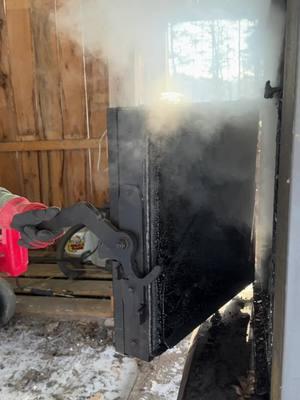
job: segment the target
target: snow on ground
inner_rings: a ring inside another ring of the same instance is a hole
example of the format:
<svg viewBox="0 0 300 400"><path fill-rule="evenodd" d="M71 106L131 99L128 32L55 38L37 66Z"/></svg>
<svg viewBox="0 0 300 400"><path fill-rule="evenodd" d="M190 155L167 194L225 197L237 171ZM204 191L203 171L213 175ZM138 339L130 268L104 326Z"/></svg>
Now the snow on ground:
<svg viewBox="0 0 300 400"><path fill-rule="evenodd" d="M1 330L0 337L0 375L2 384L0 390L0 399L13 400L20 397L24 400L75 400L88 399L92 393L101 392L107 400L125 399L129 392L136 378L138 372L137 363L133 360L116 354L111 344L111 337L106 329L95 324L49 323L42 326L38 323L29 323L16 321L7 328Z"/></svg>
<svg viewBox="0 0 300 400"><path fill-rule="evenodd" d="M140 372L138 375L136 383L128 400L176 400L179 390L183 371L190 345L191 340L189 336L174 348L169 350L161 356L157 358L149 364L143 363L140 366Z"/></svg>
<svg viewBox="0 0 300 400"><path fill-rule="evenodd" d="M70 322L33 321L16 319L6 327L0 329L0 400L14 400L18 398L25 400L176 400L184 364L189 345L189 340L184 341L179 345L151 363L146 363L125 357L115 352L112 342L112 330L96 323Z"/></svg>

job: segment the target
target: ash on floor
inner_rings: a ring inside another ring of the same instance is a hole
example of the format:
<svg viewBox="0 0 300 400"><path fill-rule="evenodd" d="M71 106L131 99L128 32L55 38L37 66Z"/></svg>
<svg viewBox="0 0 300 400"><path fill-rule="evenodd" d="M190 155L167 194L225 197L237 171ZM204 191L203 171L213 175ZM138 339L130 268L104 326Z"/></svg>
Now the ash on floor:
<svg viewBox="0 0 300 400"><path fill-rule="evenodd" d="M180 400L255 400L259 398L255 396L255 375L252 369L252 330L249 324L252 307L252 299L253 295L251 285L240 294L240 295L225 306L209 320L200 327L191 350L184 375L183 383L179 397Z"/></svg>
<svg viewBox="0 0 300 400"><path fill-rule="evenodd" d="M149 399L176 400L179 389L183 368L190 343L188 339L151 363L143 363L116 353L113 346L113 331L102 324L94 323L75 322L31 321L27 319L14 319L8 326L0 329L0 399L11 400L18 398L25 400L139 400Z"/></svg>

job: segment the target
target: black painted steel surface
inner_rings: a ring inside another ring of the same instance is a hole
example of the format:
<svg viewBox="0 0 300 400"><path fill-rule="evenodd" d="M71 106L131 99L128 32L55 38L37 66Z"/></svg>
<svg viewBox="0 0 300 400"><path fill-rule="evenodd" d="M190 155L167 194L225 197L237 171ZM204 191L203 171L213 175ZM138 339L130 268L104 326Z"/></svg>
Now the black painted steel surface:
<svg viewBox="0 0 300 400"><path fill-rule="evenodd" d="M149 129L154 124L149 119L153 114L144 109L111 109L109 113L109 132L111 207L110 215L113 223L123 231L131 232L137 239L136 269L142 274L146 274L158 265L162 267L162 275L147 288L128 287L126 280L114 275L115 316L116 322L116 343L118 351L147 360L174 345L253 280L253 256L251 236L254 208L256 148L258 125L258 115L252 103L226 103L218 106L209 104L170 106L164 111L178 118L160 129Z"/></svg>

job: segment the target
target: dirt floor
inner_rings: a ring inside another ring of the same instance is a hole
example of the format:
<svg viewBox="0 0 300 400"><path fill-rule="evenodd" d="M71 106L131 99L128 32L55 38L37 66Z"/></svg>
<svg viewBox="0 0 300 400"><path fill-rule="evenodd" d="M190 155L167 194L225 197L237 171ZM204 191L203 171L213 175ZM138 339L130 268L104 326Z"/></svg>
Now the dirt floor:
<svg viewBox="0 0 300 400"><path fill-rule="evenodd" d="M241 312L237 304L235 311L233 308L224 315L218 314L212 317L210 321L202 326L198 334L194 356L188 377L188 383L184 394L181 400L241 400L250 399L254 393L254 375L250 369L251 341L247 341L247 328L249 324L249 314Z"/></svg>
<svg viewBox="0 0 300 400"><path fill-rule="evenodd" d="M206 322L200 326L190 351L183 376L183 381L178 400L263 400L255 395L255 378L252 355L253 344L251 316L252 306L252 287L248 286L243 292Z"/></svg>
<svg viewBox="0 0 300 400"><path fill-rule="evenodd" d="M191 348L192 335L151 363L145 363L121 355L115 352L113 345L113 320L106 320L101 323L75 322L33 321L15 318L7 327L0 329L0 400L107 400L200 400L237 400L258 399L254 395L254 377L251 366L251 331L249 322L252 305L252 288L248 287L243 293L217 313L194 333L195 339ZM185 383L179 391L182 378Z"/></svg>
<svg viewBox="0 0 300 400"><path fill-rule="evenodd" d="M8 326L0 330L0 400L15 400L19 398L23 400L151 400L159 399L164 400L176 400L179 389L183 369L190 343L187 339L161 357L150 363L144 363L120 355L115 352L113 345L113 331L109 320L104 324L76 322L31 321L27 319L14 319Z"/></svg>

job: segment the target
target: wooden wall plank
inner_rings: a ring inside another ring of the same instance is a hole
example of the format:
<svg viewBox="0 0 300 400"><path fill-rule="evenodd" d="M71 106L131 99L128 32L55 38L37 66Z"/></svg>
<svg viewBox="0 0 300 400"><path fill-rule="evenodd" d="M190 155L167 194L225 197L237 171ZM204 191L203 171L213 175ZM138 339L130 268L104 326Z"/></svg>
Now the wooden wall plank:
<svg viewBox="0 0 300 400"><path fill-rule="evenodd" d="M17 132L17 125L15 117L15 110L14 99L11 80L9 52L8 45L8 41L7 24L4 6L4 2L0 0L0 141L12 141L16 139Z"/></svg>
<svg viewBox="0 0 300 400"><path fill-rule="evenodd" d="M56 9L65 4L65 0L6 0L6 11L4 7L4 1L0 1L0 27L0 142L7 142L40 140L63 143L63 148L71 149L69 140L83 140L81 148L88 150L62 151L42 148L38 154L33 151L35 146L27 148L28 153L0 153L0 183L16 193L24 195L33 200L42 201L51 205L65 206L80 200L90 200L100 207L108 202L107 140L103 134L106 128L106 112L108 104L108 73L105 63L85 53L83 46L74 43L65 35L56 30L55 21L59 16L55 15ZM69 5L80 14L85 1L79 0L72 0ZM93 150L90 149L90 143L84 141L89 138L94 139ZM82 30L89 28L87 23L82 21ZM100 149L100 165L98 143L102 137Z"/></svg>
<svg viewBox="0 0 300 400"><path fill-rule="evenodd" d="M107 61L100 58L99 54L95 55L89 52L89 46L86 46L85 40L90 36L90 22L88 16L84 11L84 0L81 0L82 12L82 20L84 35L85 59L86 83L87 95L88 117L89 134L91 138L98 138L100 147L96 150L90 150L89 155L89 185L88 190L89 200L100 207L108 204L108 159L107 136L105 133L107 129L107 110L109 103L108 72Z"/></svg>
<svg viewBox="0 0 300 400"><path fill-rule="evenodd" d="M83 58L84 53L83 48L80 44L80 40L75 43L65 34L60 30L58 34L59 54L60 60L59 60L61 80L62 110L63 114L63 134L65 139L83 138L87 138L87 121L85 79L85 72ZM65 205L69 205L87 198L87 191L88 183L86 177L87 177L88 159L86 151L68 151L64 153L64 161L63 182ZM78 12L78 20L80 20L81 7L80 0L74 0L69 4L72 8L72 13ZM58 9L66 2L63 0L57 0L57 5ZM61 27L61 15L58 11L57 16L57 23Z"/></svg>
<svg viewBox="0 0 300 400"><path fill-rule="evenodd" d="M109 185L108 162L108 153L107 134L103 134L102 138L99 139L99 148L96 150L91 149L91 177L90 175L91 183L91 188L90 201L94 204L99 207L107 206L109 202Z"/></svg>
<svg viewBox="0 0 300 400"><path fill-rule="evenodd" d="M99 149L90 151L90 187L89 200L93 203L100 207L108 204L108 148L106 131L107 129L107 110L109 101L108 80L108 76L107 65L101 60L87 53L85 57L86 69L87 92L88 106L88 115L89 131L91 138L99 138ZM88 25L85 23L85 29L88 29Z"/></svg>
<svg viewBox="0 0 300 400"><path fill-rule="evenodd" d="M17 123L22 140L30 140L36 138L36 134L39 130L37 106L37 96L35 82L35 59L32 38L31 13L29 0L6 0L6 10L8 33L8 41L10 52L11 77L12 85L15 95L15 100Z"/></svg>
<svg viewBox="0 0 300 400"><path fill-rule="evenodd" d="M22 185L19 172L18 165L18 161L15 153L8 153L0 156L0 186L5 187L13 193L19 194L23 194Z"/></svg>
<svg viewBox="0 0 300 400"><path fill-rule="evenodd" d="M100 138L107 129L107 110L109 102L108 85L108 75L107 66L105 62L98 58L86 53L85 55L86 71L87 91L89 126L90 136L93 138Z"/></svg>
<svg viewBox="0 0 300 400"><path fill-rule="evenodd" d="M60 279L43 280L39 279L23 278L6 278L5 279L17 293L28 293L32 288L37 289L47 290L51 290L56 293L61 294L68 292L69 295L88 297L105 297L109 298L112 297L112 281L86 280L80 280Z"/></svg>
<svg viewBox="0 0 300 400"><path fill-rule="evenodd" d="M31 0L32 14L33 40L34 40L37 76L37 89L38 97L41 113L41 135L44 140L61 140L63 137L63 123L61 97L60 91L61 87L58 47L58 41L55 23L55 0ZM63 189L62 184L63 162L63 153L59 151L55 151L50 154L46 153L39 154L39 159L42 201L47 204L52 205L63 206Z"/></svg>
<svg viewBox="0 0 300 400"><path fill-rule="evenodd" d="M39 167L40 179L40 185L41 201L45 204L50 205L52 199L51 196L51 183L50 176L49 159L47 151L43 151L38 154Z"/></svg>
<svg viewBox="0 0 300 400"><path fill-rule="evenodd" d="M27 317L45 319L49 318L59 320L75 320L96 321L105 318L109 318L113 317L113 313L110 300L100 299L73 299L54 297L53 298L37 296L17 296L16 315L27 316Z"/></svg>
<svg viewBox="0 0 300 400"><path fill-rule="evenodd" d="M32 27L35 52L36 68L37 90L38 99L40 107L42 123L41 130L41 136L46 139L51 140L61 139L63 130L62 118L62 109L60 93L60 79L59 62L56 30L54 21L55 9L55 0L31 0L32 14Z"/></svg>
<svg viewBox="0 0 300 400"><path fill-rule="evenodd" d="M69 206L77 202L87 200L87 191L86 168L86 162L87 160L85 152L80 150L76 151L65 151L64 174L64 179L63 183L64 189L64 202L65 206Z"/></svg>
<svg viewBox="0 0 300 400"><path fill-rule="evenodd" d="M47 277L56 278L67 278L61 271L57 264L30 264L27 272L22 276L33 278L49 278ZM102 268L94 268L91 270L88 266L85 271L80 277L80 280L84 279L88 279L90 280L94 279L99 280L112 280L112 274L106 270ZM34 251L30 254L34 254L38 253L38 257L42 257L41 251L37 252L38 251ZM0 273L0 277L5 277L1 275ZM45 255L48 256L48 254Z"/></svg>
<svg viewBox="0 0 300 400"><path fill-rule="evenodd" d="M51 165L49 173L50 178L50 182L49 191L51 197L48 204L52 206L56 206L61 207L65 206L64 196L63 183L64 158L63 151L50 151L49 154L49 164Z"/></svg>
<svg viewBox="0 0 300 400"><path fill-rule="evenodd" d="M15 115L15 109L13 91L12 89L9 57L7 24L4 5L4 1L0 1L0 141L3 142L16 140L17 132L17 125ZM0 158L0 186L3 186L16 193L21 193L21 183L20 176L16 170L17 160L17 153L11 153L9 154L2 154Z"/></svg>
<svg viewBox="0 0 300 400"><path fill-rule="evenodd" d="M47 151L70 150L74 150L99 149L99 139L68 139L64 140L45 140L22 142L6 142L0 143L0 153L7 152L37 151Z"/></svg>
<svg viewBox="0 0 300 400"><path fill-rule="evenodd" d="M14 94L15 109L15 113L18 129L18 135L17 140L32 140L36 138L40 128L40 120L39 107L37 101L35 59L32 37L31 12L29 0L6 0L6 12L8 39L10 63L11 81ZM22 173L22 190L20 194L24 195L30 199L36 201L41 201L40 188L38 154L34 153L23 154L19 156L18 161L20 164L19 168Z"/></svg>
<svg viewBox="0 0 300 400"><path fill-rule="evenodd" d="M24 152L19 155L21 160L23 176L24 192L27 198L32 201L36 201L40 202L41 200L40 184L39 173L39 169L38 152Z"/></svg>
<svg viewBox="0 0 300 400"><path fill-rule="evenodd" d="M58 38L60 57L61 90L62 96L63 126L64 138L81 138L86 137L86 107L85 86L84 75L83 48L79 44L72 41L69 36L60 31L58 34ZM76 12L80 13L80 0L72 0L72 13ZM61 15L58 11L57 17L58 25L61 26ZM57 6L58 8L66 2L63 0L57 0Z"/></svg>

